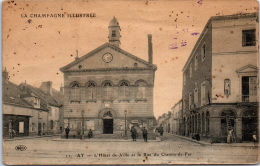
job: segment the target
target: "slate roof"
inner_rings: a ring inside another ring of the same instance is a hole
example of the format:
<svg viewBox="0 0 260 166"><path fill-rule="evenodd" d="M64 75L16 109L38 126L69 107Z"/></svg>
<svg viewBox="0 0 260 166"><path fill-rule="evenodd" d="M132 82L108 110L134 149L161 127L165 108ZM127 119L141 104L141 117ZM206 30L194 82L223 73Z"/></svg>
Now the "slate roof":
<svg viewBox="0 0 260 166"><path fill-rule="evenodd" d="M157 68L157 66L153 64L150 64L146 61L136 56L131 54L124 50L116 46L109 43L104 43L104 44L91 51L85 55L81 57L76 59L72 62L65 66L59 69L63 72L64 72L68 71L66 70L73 66L81 62L81 61L86 59L94 55L98 52L107 47L109 47L135 60L146 65L151 68L156 70Z"/></svg>
<svg viewBox="0 0 260 166"><path fill-rule="evenodd" d="M25 107L33 108L33 106L25 100L22 98L23 94L24 93L20 90L19 86L9 81L3 81L2 86L2 100L4 104L9 104L18 106Z"/></svg>
<svg viewBox="0 0 260 166"><path fill-rule="evenodd" d="M47 109L47 107L48 105L58 107L62 106L61 105L55 98L50 95L45 93L40 89L35 87L28 84L23 83L19 85L20 88L24 88L27 92L27 94L33 95L37 96L40 100L40 104L43 108Z"/></svg>

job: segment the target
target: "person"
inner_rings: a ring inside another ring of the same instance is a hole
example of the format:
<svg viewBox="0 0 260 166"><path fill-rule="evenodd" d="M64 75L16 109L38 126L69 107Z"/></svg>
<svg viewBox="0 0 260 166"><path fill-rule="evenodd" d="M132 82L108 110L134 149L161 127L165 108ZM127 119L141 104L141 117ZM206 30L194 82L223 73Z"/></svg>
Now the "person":
<svg viewBox="0 0 260 166"><path fill-rule="evenodd" d="M163 136L164 128L163 130L162 124L159 129L160 136Z"/></svg>
<svg viewBox="0 0 260 166"><path fill-rule="evenodd" d="M136 138L137 132L134 126L132 126L130 132L131 132L131 136L134 142L135 140L136 142Z"/></svg>
<svg viewBox="0 0 260 166"><path fill-rule="evenodd" d="M93 133L91 129L89 129L88 136L88 138L92 138L93 137Z"/></svg>
<svg viewBox="0 0 260 166"><path fill-rule="evenodd" d="M65 130L66 135L66 139L68 139L70 130L68 125L67 128Z"/></svg>
<svg viewBox="0 0 260 166"><path fill-rule="evenodd" d="M13 130L10 128L8 132L9 132L9 138L12 139L13 137Z"/></svg>
<svg viewBox="0 0 260 166"><path fill-rule="evenodd" d="M254 147L256 145L257 141L257 136L255 130L252 136L254 144Z"/></svg>
<svg viewBox="0 0 260 166"><path fill-rule="evenodd" d="M228 131L227 139L227 143L231 143L232 142L233 130L234 129L232 129Z"/></svg>
<svg viewBox="0 0 260 166"><path fill-rule="evenodd" d="M199 133L196 133L195 135L195 139L198 141L200 141L200 137Z"/></svg>
<svg viewBox="0 0 260 166"><path fill-rule="evenodd" d="M144 142L147 142L148 131L147 130L144 126L142 132L143 130L143 136Z"/></svg>

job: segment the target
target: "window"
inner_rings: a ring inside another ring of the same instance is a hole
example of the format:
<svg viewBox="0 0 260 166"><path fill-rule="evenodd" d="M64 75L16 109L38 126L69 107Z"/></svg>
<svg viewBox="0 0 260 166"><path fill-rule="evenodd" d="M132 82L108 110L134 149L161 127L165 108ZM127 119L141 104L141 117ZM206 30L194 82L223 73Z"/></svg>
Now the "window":
<svg viewBox="0 0 260 166"><path fill-rule="evenodd" d="M130 93L129 88L129 84L126 82L124 81L120 83L119 88L119 92L120 98L125 99L129 98Z"/></svg>
<svg viewBox="0 0 260 166"><path fill-rule="evenodd" d="M146 97L146 86L147 84L145 82L141 81L142 82L138 82L137 87L136 98L139 99L145 99Z"/></svg>
<svg viewBox="0 0 260 166"><path fill-rule="evenodd" d="M194 90L194 102L196 108L198 105L198 89L196 87Z"/></svg>
<svg viewBox="0 0 260 166"><path fill-rule="evenodd" d="M195 59L195 68L194 66L195 70L196 71L198 67L198 54L196 54Z"/></svg>
<svg viewBox="0 0 260 166"><path fill-rule="evenodd" d="M189 108L191 111L192 107L192 93L189 93Z"/></svg>
<svg viewBox="0 0 260 166"><path fill-rule="evenodd" d="M192 62L190 65L190 79L192 76Z"/></svg>
<svg viewBox="0 0 260 166"><path fill-rule="evenodd" d="M96 88L96 84L93 82L91 81L87 83L86 92L86 97L87 101L92 101L96 100L96 95L97 93Z"/></svg>
<svg viewBox="0 0 260 166"><path fill-rule="evenodd" d="M80 101L80 88L79 83L75 82L74 81L71 85L71 90L70 88L71 92L70 90L71 94L70 92L71 101Z"/></svg>
<svg viewBox="0 0 260 166"><path fill-rule="evenodd" d="M201 85L201 106L202 106L206 104L206 84L204 81Z"/></svg>
<svg viewBox="0 0 260 166"><path fill-rule="evenodd" d="M103 86L104 98L106 100L112 100L112 99L113 95L112 97L113 93L112 88L112 83L108 81L106 82L105 82Z"/></svg>
<svg viewBox="0 0 260 166"><path fill-rule="evenodd" d="M257 77L255 76L243 76L242 79L242 101L245 102L255 102L257 99Z"/></svg>
<svg viewBox="0 0 260 166"><path fill-rule="evenodd" d="M255 46L256 44L256 40L255 29L250 29L252 30L243 30L242 33L242 45L243 47L248 46Z"/></svg>
<svg viewBox="0 0 260 166"><path fill-rule="evenodd" d="M202 61L204 61L206 57L206 44L203 44L202 48L201 49L201 55Z"/></svg>
<svg viewBox="0 0 260 166"><path fill-rule="evenodd" d="M112 37L116 37L116 31L114 30L112 30Z"/></svg>

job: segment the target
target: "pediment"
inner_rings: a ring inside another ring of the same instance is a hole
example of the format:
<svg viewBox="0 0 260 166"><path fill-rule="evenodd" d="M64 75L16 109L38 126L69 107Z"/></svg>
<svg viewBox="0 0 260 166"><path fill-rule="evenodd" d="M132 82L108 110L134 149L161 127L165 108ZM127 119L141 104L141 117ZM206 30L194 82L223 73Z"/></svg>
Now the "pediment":
<svg viewBox="0 0 260 166"><path fill-rule="evenodd" d="M252 65L247 65L243 67L242 67L235 72L240 73L253 73L258 71L258 68L256 66Z"/></svg>
<svg viewBox="0 0 260 166"><path fill-rule="evenodd" d="M156 66L148 63L148 62L129 53L125 51L120 48L113 45L109 43L106 43L85 55L77 59L71 63L65 66L60 69L62 72L73 71L97 70L112 69L132 69L130 68L137 69L145 69L143 68L152 69L156 69Z"/></svg>

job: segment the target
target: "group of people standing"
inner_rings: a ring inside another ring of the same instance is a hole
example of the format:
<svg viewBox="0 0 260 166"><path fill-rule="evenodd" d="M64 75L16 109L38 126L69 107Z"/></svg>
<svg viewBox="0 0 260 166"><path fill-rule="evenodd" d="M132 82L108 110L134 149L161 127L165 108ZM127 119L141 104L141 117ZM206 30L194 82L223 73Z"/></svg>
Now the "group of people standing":
<svg viewBox="0 0 260 166"><path fill-rule="evenodd" d="M66 139L68 139L70 130L69 126L67 126L66 130L65 128ZM88 138L93 138L93 132L90 128L89 130L88 134Z"/></svg>
<svg viewBox="0 0 260 166"><path fill-rule="evenodd" d="M138 135L136 128L133 126L132 125L130 132L131 132L131 136L134 142L135 140L136 142L136 139ZM142 129L142 133L144 141L145 142L149 141L148 140L148 132L146 128L144 126Z"/></svg>

